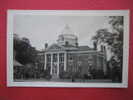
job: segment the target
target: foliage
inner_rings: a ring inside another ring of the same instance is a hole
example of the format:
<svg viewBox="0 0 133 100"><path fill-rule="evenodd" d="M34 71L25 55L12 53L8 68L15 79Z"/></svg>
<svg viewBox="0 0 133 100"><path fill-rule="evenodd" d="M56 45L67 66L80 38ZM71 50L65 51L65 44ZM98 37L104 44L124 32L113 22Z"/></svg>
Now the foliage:
<svg viewBox="0 0 133 100"><path fill-rule="evenodd" d="M92 77L90 78L97 79L104 79L104 74L103 70L98 70L95 69L91 70L91 75Z"/></svg>
<svg viewBox="0 0 133 100"><path fill-rule="evenodd" d="M96 32L97 34L92 38L96 44L104 42L104 43L108 43L110 46L113 42L113 36L115 36L111 33L107 31L109 30L105 29L100 29Z"/></svg>
<svg viewBox="0 0 133 100"><path fill-rule="evenodd" d="M62 79L70 79L72 75L70 72L62 71L61 73L60 71L59 77Z"/></svg>
<svg viewBox="0 0 133 100"><path fill-rule="evenodd" d="M110 17L109 24L111 24L113 28L114 29L118 32L119 32L120 35L124 35L123 34L123 28L124 22L123 18L125 17L122 16L110 16L109 19ZM120 38L121 40L123 39L121 38ZM120 36L120 37L121 37L122 36Z"/></svg>
<svg viewBox="0 0 133 100"><path fill-rule="evenodd" d="M112 53L116 56L121 60L122 60L123 44L123 16L110 16L109 19L109 24L112 26L113 32L109 32L108 29L99 29L96 33L96 35L92 38L94 42L94 46L99 44L102 43L107 44L110 48L111 46L111 49Z"/></svg>
<svg viewBox="0 0 133 100"><path fill-rule="evenodd" d="M16 52L16 58L15 59L21 63L25 65L25 64L30 63L34 63L36 59L37 53L36 49L33 47L32 47L28 38L24 38L14 37L14 49Z"/></svg>
<svg viewBox="0 0 133 100"><path fill-rule="evenodd" d="M113 54L111 59L107 62L110 62L113 66L115 68L112 68L112 73L118 73L113 75L117 75L115 77L120 75L119 80L122 80L120 79L121 75L122 71L122 66L123 50L123 33L124 35L123 30L123 16L110 16L109 19L109 23L112 27L112 32L108 32L110 31L107 29L101 29L97 30L96 35L92 38L94 42L94 47L95 49L97 45L102 43L105 44L106 44L106 46L110 47L110 50L112 53ZM115 60L117 64L113 65L112 59L114 59ZM115 66L118 64L119 65L119 69L118 66ZM112 77L113 78L114 78L114 76Z"/></svg>
<svg viewBox="0 0 133 100"><path fill-rule="evenodd" d="M121 16L110 16L110 21L108 22L112 25L113 29L117 32L116 40L114 44L112 45L113 49L112 50L119 59L121 62L122 64L122 59L123 45L123 36L124 32L123 34L124 28L123 30L124 23L124 19L123 18L125 17Z"/></svg>

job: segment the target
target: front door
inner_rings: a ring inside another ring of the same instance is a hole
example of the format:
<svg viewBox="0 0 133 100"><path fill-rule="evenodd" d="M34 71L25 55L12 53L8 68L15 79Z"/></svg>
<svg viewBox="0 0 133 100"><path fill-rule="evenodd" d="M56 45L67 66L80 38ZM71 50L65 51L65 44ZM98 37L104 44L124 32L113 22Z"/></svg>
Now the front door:
<svg viewBox="0 0 133 100"><path fill-rule="evenodd" d="M57 77L58 77L57 69L58 71L57 63L55 63L53 64L52 73L52 78Z"/></svg>

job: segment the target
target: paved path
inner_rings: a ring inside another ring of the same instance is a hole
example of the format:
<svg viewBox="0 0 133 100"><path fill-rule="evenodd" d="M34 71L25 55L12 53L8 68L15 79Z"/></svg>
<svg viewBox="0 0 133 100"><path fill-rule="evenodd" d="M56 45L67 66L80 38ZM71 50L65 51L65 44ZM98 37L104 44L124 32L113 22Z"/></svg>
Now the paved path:
<svg viewBox="0 0 133 100"><path fill-rule="evenodd" d="M49 80L43 79L30 79L26 80L20 79L22 80L18 79L20 80L16 80L14 81L21 82L72 82L72 80L70 79L53 79ZM79 82L84 83L88 82L86 83L112 83L112 81L108 79L96 79L88 80L90 79L86 80L80 79L75 79L74 82Z"/></svg>

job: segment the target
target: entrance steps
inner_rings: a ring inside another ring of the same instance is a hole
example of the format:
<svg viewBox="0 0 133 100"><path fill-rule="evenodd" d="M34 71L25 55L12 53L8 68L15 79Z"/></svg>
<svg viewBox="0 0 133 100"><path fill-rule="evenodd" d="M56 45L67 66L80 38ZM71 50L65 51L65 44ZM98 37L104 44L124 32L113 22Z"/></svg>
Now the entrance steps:
<svg viewBox="0 0 133 100"><path fill-rule="evenodd" d="M60 77L56 75L52 75L52 80L60 79L58 78Z"/></svg>

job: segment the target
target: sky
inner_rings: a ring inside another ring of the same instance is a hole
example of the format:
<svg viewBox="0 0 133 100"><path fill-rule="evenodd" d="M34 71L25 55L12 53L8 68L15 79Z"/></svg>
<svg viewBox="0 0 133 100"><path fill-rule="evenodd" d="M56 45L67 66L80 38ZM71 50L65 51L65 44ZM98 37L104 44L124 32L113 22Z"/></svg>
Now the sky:
<svg viewBox="0 0 133 100"><path fill-rule="evenodd" d="M36 47L37 51L38 50L44 49L44 44L47 43L50 45L53 43L56 43L56 39L57 40L59 35L62 34L62 31L67 24L71 29L73 33L74 34L79 37L78 38L79 45L87 45L91 47L92 47L92 43L91 38L95 35L97 30L102 28L106 28L110 27L108 23L108 17L102 16L68 16L50 15L36 15L20 14L16 14L14 17L14 23L13 21L14 26L13 31L16 35L17 33L19 37L26 37L29 39L32 46Z"/></svg>

